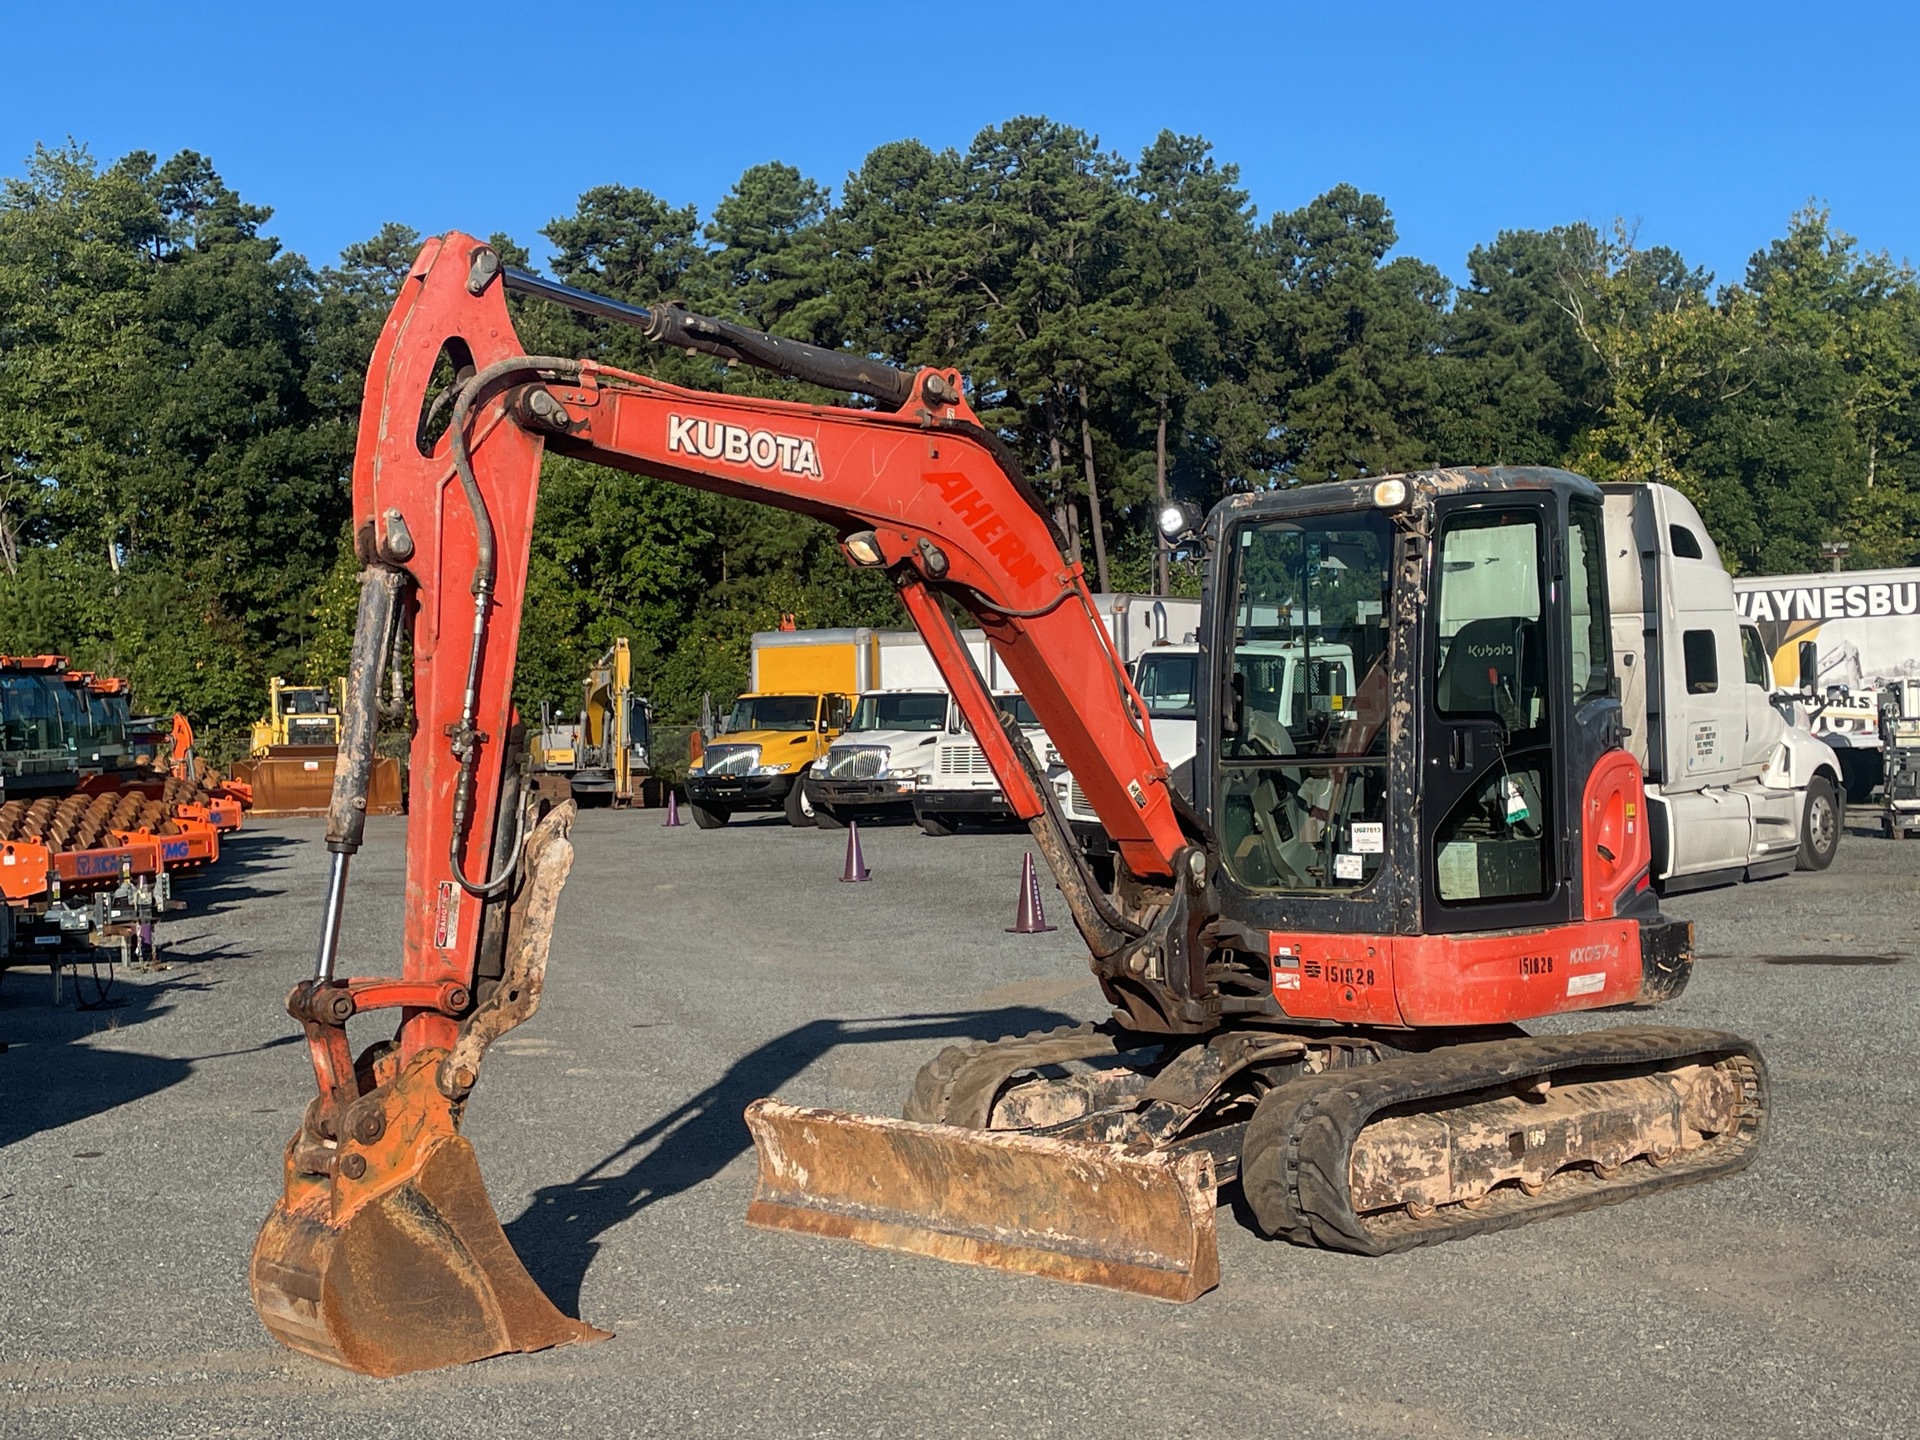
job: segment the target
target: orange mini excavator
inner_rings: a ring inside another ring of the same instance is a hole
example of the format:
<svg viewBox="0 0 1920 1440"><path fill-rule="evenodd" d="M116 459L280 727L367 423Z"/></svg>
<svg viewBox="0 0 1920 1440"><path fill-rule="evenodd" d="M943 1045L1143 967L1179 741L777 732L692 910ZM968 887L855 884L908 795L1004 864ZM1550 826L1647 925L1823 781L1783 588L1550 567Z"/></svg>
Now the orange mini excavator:
<svg viewBox="0 0 1920 1440"><path fill-rule="evenodd" d="M849 563L886 572L1063 891L1113 1015L1107 1023L943 1050L920 1073L899 1120L756 1102L746 1112L761 1164L748 1221L1183 1301L1216 1282L1215 1192L1236 1180L1262 1230L1298 1242L1375 1255L1612 1202L1740 1169L1761 1143L1767 1074L1752 1046L1731 1034L1633 1025L1534 1037L1519 1023L1564 1012L1656 1004L1680 991L1691 969L1691 929L1661 916L1648 886L1648 817L1613 693L1599 490L1566 471L1455 470L1231 496L1210 514L1162 517L1209 559L1201 632L1197 755L1189 782L1170 775L1075 564L1002 441L975 416L952 369L911 372L670 308L637 309L506 269L486 244L456 233L426 244L404 284L369 368L353 487L362 589L328 834L332 868L315 974L291 993L318 1082L250 1267L254 1302L271 1330L294 1349L381 1375L598 1337L551 1306L509 1248L459 1125L489 1044L538 1006L555 907L571 860L568 804L542 815L516 771L510 688L544 450L818 516L836 530ZM400 975L342 970L337 952L350 858L360 846L382 676L408 653L417 723ZM872 398L873 408L810 405L686 390L582 360L521 353L507 294L544 297L680 348ZM941 602L954 601L988 636L1113 839L1113 883L1094 883L1028 747L1007 730ZM394 1012L398 1030L355 1054L347 1026L374 1011Z"/></svg>

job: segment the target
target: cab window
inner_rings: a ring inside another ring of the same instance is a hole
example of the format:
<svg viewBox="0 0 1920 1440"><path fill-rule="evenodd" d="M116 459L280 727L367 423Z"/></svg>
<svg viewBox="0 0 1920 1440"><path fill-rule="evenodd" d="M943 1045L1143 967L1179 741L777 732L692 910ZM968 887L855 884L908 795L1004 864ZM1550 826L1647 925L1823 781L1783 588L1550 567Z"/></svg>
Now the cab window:
<svg viewBox="0 0 1920 1440"><path fill-rule="evenodd" d="M1384 863L1387 810L1387 664L1393 544L1389 517L1370 510L1250 524L1236 532L1229 551L1234 569L1228 653L1220 699L1218 803L1226 865L1236 880L1249 888L1318 892L1350 891L1368 883Z"/></svg>

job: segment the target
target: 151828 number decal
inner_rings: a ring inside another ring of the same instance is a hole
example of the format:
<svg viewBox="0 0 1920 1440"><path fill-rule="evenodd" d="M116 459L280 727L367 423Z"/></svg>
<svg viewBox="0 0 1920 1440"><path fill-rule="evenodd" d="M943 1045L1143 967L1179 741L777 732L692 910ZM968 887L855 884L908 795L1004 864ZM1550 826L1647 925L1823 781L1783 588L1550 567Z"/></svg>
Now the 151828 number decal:
<svg viewBox="0 0 1920 1440"><path fill-rule="evenodd" d="M1519 963L1521 976L1528 977L1553 973L1554 968L1553 958L1548 956L1525 956L1520 959Z"/></svg>
<svg viewBox="0 0 1920 1440"><path fill-rule="evenodd" d="M1318 961L1308 960L1303 962L1303 973L1310 979L1323 979L1330 985L1370 988L1376 985L1376 971L1373 967L1333 963L1323 964Z"/></svg>

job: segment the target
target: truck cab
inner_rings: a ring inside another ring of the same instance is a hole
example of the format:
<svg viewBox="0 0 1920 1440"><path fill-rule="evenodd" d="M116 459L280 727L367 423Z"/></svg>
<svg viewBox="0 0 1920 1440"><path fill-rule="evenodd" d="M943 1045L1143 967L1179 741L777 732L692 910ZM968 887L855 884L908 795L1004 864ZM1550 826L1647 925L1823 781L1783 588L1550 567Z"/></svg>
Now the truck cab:
<svg viewBox="0 0 1920 1440"><path fill-rule="evenodd" d="M950 709L949 693L944 688L870 691L860 696L847 727L803 780L807 797L820 824L838 828L857 812L902 811L910 808L920 784L933 771L939 739L945 731Z"/></svg>
<svg viewBox="0 0 1920 1440"><path fill-rule="evenodd" d="M1664 893L1777 875L1801 868L1825 868L1835 853L1842 827L1842 771L1831 747L1784 718L1774 704L1772 669L1758 628L1740 619L1732 583L1698 512L1680 491L1660 484L1603 485L1612 642L1626 744L1645 776L1655 883Z"/></svg>
<svg viewBox="0 0 1920 1440"><path fill-rule="evenodd" d="M853 697L839 693L747 693L737 699L718 739L705 744L701 758L687 773L686 788L693 817L700 828L723 827L734 813L745 810L784 811L790 824L804 827L814 824L814 813L802 783L809 768L825 755L832 742L847 727Z"/></svg>

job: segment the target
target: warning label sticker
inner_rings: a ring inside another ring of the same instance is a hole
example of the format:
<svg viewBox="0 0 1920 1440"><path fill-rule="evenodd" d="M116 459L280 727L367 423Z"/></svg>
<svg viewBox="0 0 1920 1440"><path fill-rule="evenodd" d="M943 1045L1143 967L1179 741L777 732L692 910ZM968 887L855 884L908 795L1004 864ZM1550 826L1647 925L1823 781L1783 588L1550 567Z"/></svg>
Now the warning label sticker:
<svg viewBox="0 0 1920 1440"><path fill-rule="evenodd" d="M1351 841L1354 852L1360 854L1384 854L1384 822L1356 822L1351 827Z"/></svg>

